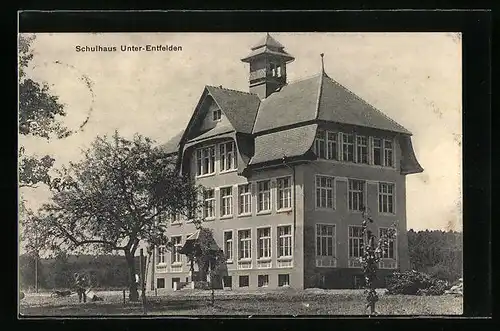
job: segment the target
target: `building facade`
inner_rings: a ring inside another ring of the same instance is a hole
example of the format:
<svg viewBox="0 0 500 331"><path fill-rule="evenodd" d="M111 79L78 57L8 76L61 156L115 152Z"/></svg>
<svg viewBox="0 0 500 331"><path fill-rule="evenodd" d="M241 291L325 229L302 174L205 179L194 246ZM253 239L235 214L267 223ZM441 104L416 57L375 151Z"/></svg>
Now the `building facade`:
<svg viewBox="0 0 500 331"><path fill-rule="evenodd" d="M379 236L393 224L397 224L397 236L391 243L380 264L379 286L384 286L384 276L396 270L406 270L409 266L406 231L406 175L423 171L414 154L409 131L370 105L328 76L322 67L318 75L289 84L286 78L287 66L295 59L268 33L242 61L249 64L249 93L207 85L186 128L163 147L166 151L177 155L181 172L189 174L194 181L204 187L203 226L212 229L215 240L226 256L227 273L218 280L222 287L255 289L260 287L325 288L352 288L361 286L363 279L359 261L363 239L361 235L362 211L364 207L375 222L369 226ZM190 266L185 255L158 246L153 253L153 266L148 275L148 289L172 290L175 283L191 282ZM167 233L175 247L180 248L196 230L191 220L172 217Z"/></svg>

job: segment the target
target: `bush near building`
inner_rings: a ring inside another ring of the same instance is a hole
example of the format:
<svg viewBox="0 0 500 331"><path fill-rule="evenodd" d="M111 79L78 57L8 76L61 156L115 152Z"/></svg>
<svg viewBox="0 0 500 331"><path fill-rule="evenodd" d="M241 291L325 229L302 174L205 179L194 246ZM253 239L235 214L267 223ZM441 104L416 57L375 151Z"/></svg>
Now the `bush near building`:
<svg viewBox="0 0 500 331"><path fill-rule="evenodd" d="M422 295L442 295L449 287L448 282L418 271L412 270L411 271L401 272L396 272L387 280L387 290L386 294Z"/></svg>

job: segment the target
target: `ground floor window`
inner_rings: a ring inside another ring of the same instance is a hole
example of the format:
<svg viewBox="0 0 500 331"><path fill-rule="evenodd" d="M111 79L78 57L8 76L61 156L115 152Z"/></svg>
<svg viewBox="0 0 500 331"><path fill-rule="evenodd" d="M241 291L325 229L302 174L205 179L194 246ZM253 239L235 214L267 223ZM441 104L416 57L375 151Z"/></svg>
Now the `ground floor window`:
<svg viewBox="0 0 500 331"><path fill-rule="evenodd" d="M232 288L232 276L223 276L223 287L230 288Z"/></svg>
<svg viewBox="0 0 500 331"><path fill-rule="evenodd" d="M354 275L353 284L353 286L355 289L359 289L364 287L364 276L362 275Z"/></svg>
<svg viewBox="0 0 500 331"><path fill-rule="evenodd" d="M258 287L267 287L269 283L269 275L258 275Z"/></svg>
<svg viewBox="0 0 500 331"><path fill-rule="evenodd" d="M291 285L289 283L289 274L279 274L278 277L278 286L280 287L287 286Z"/></svg>
<svg viewBox="0 0 500 331"><path fill-rule="evenodd" d="M243 276L239 276L239 287L248 287L249 285L249 276L247 275Z"/></svg>
<svg viewBox="0 0 500 331"><path fill-rule="evenodd" d="M177 287L178 286L180 282L180 278L172 278L172 289L173 289L175 285L173 284L177 283Z"/></svg>
<svg viewBox="0 0 500 331"><path fill-rule="evenodd" d="M160 288L165 288L165 278L157 278L157 286L155 287Z"/></svg>

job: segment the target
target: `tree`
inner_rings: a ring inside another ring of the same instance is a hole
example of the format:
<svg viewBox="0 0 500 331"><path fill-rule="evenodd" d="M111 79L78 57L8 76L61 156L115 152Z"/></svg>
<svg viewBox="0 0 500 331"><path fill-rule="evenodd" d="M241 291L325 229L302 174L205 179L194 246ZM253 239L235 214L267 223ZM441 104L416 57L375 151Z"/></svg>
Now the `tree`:
<svg viewBox="0 0 500 331"><path fill-rule="evenodd" d="M365 279L365 289L367 296L366 298L367 302L367 309L369 306L371 315L376 313L375 308L376 303L379 299L375 289L374 281L376 280L377 276L378 264L383 255L387 250L389 246L389 240L393 240L396 235L396 229L395 225L388 229L387 233L381 236L376 243L376 238L372 231L368 227L368 223L374 223L374 220L368 216L367 210L364 207L363 212L362 232L364 244L363 245L363 253L360 259Z"/></svg>
<svg viewBox="0 0 500 331"><path fill-rule="evenodd" d="M138 301L138 293L135 281L136 268L134 257L141 241L153 246L169 244L165 233L168 214L198 215L200 189L187 177L179 174L175 159L167 155L161 149L154 147L151 139L136 134L132 140L125 139L116 132L112 137L97 137L89 149L83 151L84 157L77 163L70 162L68 167L63 166L58 172L58 177L53 180L53 197L51 202L43 206L38 216L39 230L43 235L44 248L51 249L62 246L65 250L104 252L122 252L127 260L130 294L130 300ZM201 221L195 218L193 222L197 224Z"/></svg>

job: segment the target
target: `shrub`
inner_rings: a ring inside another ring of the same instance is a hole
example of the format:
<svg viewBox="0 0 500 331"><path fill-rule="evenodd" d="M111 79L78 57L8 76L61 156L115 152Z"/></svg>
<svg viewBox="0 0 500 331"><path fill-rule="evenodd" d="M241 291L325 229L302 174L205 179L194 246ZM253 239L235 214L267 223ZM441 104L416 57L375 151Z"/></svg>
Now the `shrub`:
<svg viewBox="0 0 500 331"><path fill-rule="evenodd" d="M447 282L423 273L412 270L411 271L401 272L395 272L392 276L388 278L387 285L387 294L421 295L439 295L444 294L444 291L449 287Z"/></svg>
<svg viewBox="0 0 500 331"><path fill-rule="evenodd" d="M427 273L431 276L452 283L457 281L462 275L460 271L462 271L455 268L440 263L427 269Z"/></svg>

